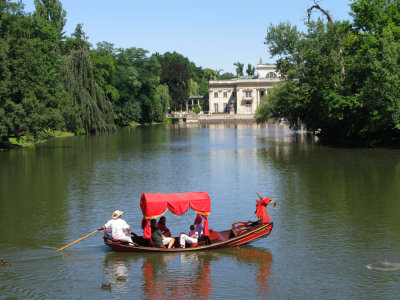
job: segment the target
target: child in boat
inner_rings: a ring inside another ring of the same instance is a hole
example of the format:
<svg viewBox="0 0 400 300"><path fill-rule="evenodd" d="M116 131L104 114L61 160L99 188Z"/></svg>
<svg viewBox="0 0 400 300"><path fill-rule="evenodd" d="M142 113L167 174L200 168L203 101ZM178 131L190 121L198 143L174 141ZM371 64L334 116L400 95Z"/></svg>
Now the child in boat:
<svg viewBox="0 0 400 300"><path fill-rule="evenodd" d="M194 225L190 225L190 230L188 235L183 233L180 236L180 244L181 248L185 248L185 243L194 244L198 242L198 235L196 231L195 232L195 227Z"/></svg>

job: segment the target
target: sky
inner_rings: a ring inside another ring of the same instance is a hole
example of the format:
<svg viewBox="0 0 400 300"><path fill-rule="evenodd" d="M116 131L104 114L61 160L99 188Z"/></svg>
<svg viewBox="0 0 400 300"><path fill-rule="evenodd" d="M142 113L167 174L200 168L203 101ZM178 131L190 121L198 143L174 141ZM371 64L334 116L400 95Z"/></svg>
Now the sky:
<svg viewBox="0 0 400 300"><path fill-rule="evenodd" d="M67 22L65 28L66 35L70 36L78 23L83 24L83 29L94 49L97 43L103 41L113 43L116 48L127 48L131 47L142 48L152 53L178 52L200 67L227 72L235 73L235 62L244 63L246 68L249 63L256 66L262 58L263 63L274 63L276 59L269 56L268 47L264 43L268 28L271 24L275 25L288 21L302 31L305 31L304 21L307 17L307 9L313 5L313 0L203 0L199 1L187 0L60 0L67 15ZM350 20L349 12L351 0L322 0L318 3L323 9L328 10L334 20ZM30 12L34 10L33 0L23 0L25 11ZM314 11L313 18L322 17L321 13Z"/></svg>

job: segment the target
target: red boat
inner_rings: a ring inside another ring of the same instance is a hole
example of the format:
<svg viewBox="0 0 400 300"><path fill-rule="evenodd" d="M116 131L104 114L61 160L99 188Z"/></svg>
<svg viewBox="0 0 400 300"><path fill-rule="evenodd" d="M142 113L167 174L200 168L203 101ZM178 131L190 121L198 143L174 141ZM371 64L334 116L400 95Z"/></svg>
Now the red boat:
<svg viewBox="0 0 400 300"><path fill-rule="evenodd" d="M144 229L143 236L132 235L134 245L128 245L125 241L115 240L105 230L104 237L104 243L115 251L134 252L168 252L208 250L233 247L249 243L269 235L273 227L273 222L270 222L269 216L266 207L271 204L275 206L276 202L271 199L259 196L260 200L256 200L256 221L240 222L233 223L231 228L223 231L214 231L208 228L208 216L210 213L210 196L205 192L192 192L188 193L174 193L170 194L150 193L142 193L140 204L144 218L142 223ZM164 247L152 246L151 237L151 229L149 223L150 219L154 219L160 217L168 210L177 215L185 213L190 208L203 218L204 231L200 241L185 248L181 248L179 244L179 237L175 237L175 242L174 247L169 249Z"/></svg>

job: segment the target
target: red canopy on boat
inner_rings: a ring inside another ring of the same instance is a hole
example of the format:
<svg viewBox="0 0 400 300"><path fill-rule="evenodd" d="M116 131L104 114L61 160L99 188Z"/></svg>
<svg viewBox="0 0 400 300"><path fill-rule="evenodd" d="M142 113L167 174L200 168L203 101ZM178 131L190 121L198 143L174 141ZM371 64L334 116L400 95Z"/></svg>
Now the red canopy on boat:
<svg viewBox="0 0 400 300"><path fill-rule="evenodd" d="M153 193L142 193L140 204L144 217L149 218L156 218L160 216L165 213L169 209L173 213L179 215L183 214L190 208L201 214L210 214L210 199L209 195L205 192L191 192L187 193L173 193L169 194Z"/></svg>
<svg viewBox="0 0 400 300"><path fill-rule="evenodd" d="M206 192L200 191L201 192L177 193L166 194L156 193L142 193L140 204L144 218L147 220L144 230L144 238L151 238L151 230L149 224L149 219L157 218L165 213L169 209L173 214L180 215L184 213L190 208L197 212L199 214L205 219L204 226L204 235L209 235L207 215L210 214L210 197Z"/></svg>

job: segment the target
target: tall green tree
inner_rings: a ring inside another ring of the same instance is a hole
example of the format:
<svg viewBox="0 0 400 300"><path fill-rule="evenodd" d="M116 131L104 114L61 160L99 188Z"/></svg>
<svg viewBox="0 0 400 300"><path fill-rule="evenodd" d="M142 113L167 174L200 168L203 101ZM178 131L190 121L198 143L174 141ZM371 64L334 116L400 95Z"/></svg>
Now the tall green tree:
<svg viewBox="0 0 400 300"><path fill-rule="evenodd" d="M236 74L238 78L241 76L243 76L243 72L244 64L240 63L241 62L238 62L234 63L234 66L236 66Z"/></svg>
<svg viewBox="0 0 400 300"><path fill-rule="evenodd" d="M354 33L348 44L348 51L351 57L350 73L347 82L349 89L356 91L363 108L358 115L358 118L363 120L358 129L362 136L376 140L389 139L400 134L400 120L399 75L400 62L398 52L400 44L400 3L396 1L375 0L371 1L360 0L351 4L352 14L354 21Z"/></svg>
<svg viewBox="0 0 400 300"><path fill-rule="evenodd" d="M196 82L199 88L198 93L199 95L208 96L208 81L214 77L217 77L217 72L210 69L203 69L197 66L186 57L176 52L167 52L162 55L158 53L155 54L161 64L162 68L161 82L168 85L172 102L171 104L173 109L182 109L187 98L190 93L189 90L189 80ZM172 75L176 78L172 80L168 80L166 72L172 71ZM183 72L179 76L173 69L174 64L179 68L179 72ZM173 100L177 97L177 100Z"/></svg>
<svg viewBox="0 0 400 300"><path fill-rule="evenodd" d="M160 105L161 102L165 101L169 103L169 99L165 99L164 90L159 87L161 71L161 66L156 55L148 56L148 51L140 48L136 48L132 47L127 49L119 49L116 58L116 71L113 77L113 84L118 90L120 96L118 100L113 102L117 118L117 124L126 125L133 121L141 123L148 123L161 120L160 109L165 109L164 114L167 112L164 104Z"/></svg>
<svg viewBox="0 0 400 300"><path fill-rule="evenodd" d="M322 136L364 140L376 143L386 142L400 135L400 103L399 99L400 79L398 75L400 70L399 48L400 44L400 5L398 1L375 0L358 0L351 4L354 23L333 21L329 14L316 3L308 11L309 16L314 9L319 10L327 20L326 24L321 18L315 22L306 22L308 29L306 33L299 32L288 23L282 23L277 26L271 25L267 33L266 42L272 55L278 56L277 68L287 80L265 99L257 113L257 119L264 122L267 117L288 117L291 125L295 128L304 125L311 130L321 129Z"/></svg>
<svg viewBox="0 0 400 300"><path fill-rule="evenodd" d="M73 46L68 54L64 57L63 81L64 87L70 96L68 100L63 103L63 114L67 124L67 128L72 131L83 134L99 134L109 132L115 130L114 119L114 111L111 103L106 97L104 91L99 84L95 81L94 70L89 52L89 45L85 40L81 25L77 25L76 29L71 38L76 40L69 43Z"/></svg>
<svg viewBox="0 0 400 300"><path fill-rule="evenodd" d="M18 64L22 64L26 61L19 57L24 54L27 41L26 36L30 35L31 20L23 11L23 5L20 3L13 3L6 0L0 2L1 7L0 12L0 105L0 137L7 138L10 136L19 136L23 135L25 131L28 131L29 125L26 118L26 113L22 102L24 96L17 86L17 80L21 79L22 73L16 74L13 72ZM26 86L26 82L22 81L22 86Z"/></svg>
<svg viewBox="0 0 400 300"><path fill-rule="evenodd" d="M171 99L169 94L168 87L166 84L161 85L160 83L156 88L155 95L154 93L153 103L151 107L151 117L152 121L158 122L162 122L165 118L166 112L168 112L169 106L170 108Z"/></svg>
<svg viewBox="0 0 400 300"><path fill-rule="evenodd" d="M188 60L187 58L180 54L175 52L171 53L167 52L162 55L156 53L155 55L160 63L161 67L160 83L168 86L170 96L171 100L171 109L176 110L182 110L185 108L185 104L189 96L189 82L193 75L198 79L197 69L195 65ZM195 78L192 79L197 82Z"/></svg>
<svg viewBox="0 0 400 300"><path fill-rule="evenodd" d="M189 79L189 96L194 96L199 95L199 86L197 82L192 79Z"/></svg>
<svg viewBox="0 0 400 300"><path fill-rule="evenodd" d="M119 99L113 101L113 105L116 116L115 120L118 125L125 126L133 121L140 122L142 113L140 103L137 97L141 84L138 71L133 64L136 55L134 54L135 50L132 48L128 50L122 49L118 49L117 52L115 64L116 68L115 76L113 76L112 83L115 88L119 91Z"/></svg>
<svg viewBox="0 0 400 300"><path fill-rule="evenodd" d="M113 44L106 42L97 43L97 49L92 49L82 25L78 23L70 38L64 35L65 13L59 0L34 0L35 12L26 14L22 3L9 0L0 0L0 137L5 139L12 136L32 135L35 139L45 137L47 129L58 129L87 134L98 134L115 130L115 124L124 126L133 121L142 123L161 122L169 108L183 109L191 87L191 93L208 95L208 74L184 56L175 52L162 55L157 54L149 56L148 51L140 48L115 49Z"/></svg>
<svg viewBox="0 0 400 300"><path fill-rule="evenodd" d="M247 75L249 76L253 76L255 73L255 67L250 64L248 64L246 71Z"/></svg>
<svg viewBox="0 0 400 300"><path fill-rule="evenodd" d="M105 42L100 42L102 43L97 43L97 49L93 50L90 50L91 60L92 60L94 80L102 87L105 93L107 98L112 102L118 101L119 97L119 92L116 87L113 86L112 81L116 71L115 63L116 55L113 44Z"/></svg>
<svg viewBox="0 0 400 300"><path fill-rule="evenodd" d="M189 93L188 91L189 85L190 74L188 68L183 64L179 62L175 61L161 61L162 71L160 80L162 84L167 84L169 91L171 99L171 108L174 110L183 110L185 106L186 100L188 99Z"/></svg>
<svg viewBox="0 0 400 300"><path fill-rule="evenodd" d="M59 99L64 100L67 96L61 84L61 73L62 61L61 50L63 34L62 30L65 23L65 14L59 1L52 1L35 1L35 10L32 16L23 13L23 6L19 3L3 2L7 9L2 12L2 23L1 34L4 39L1 48L2 56L5 61L5 79L1 84L1 119L2 136L17 136L29 134L39 138L44 135L44 129L58 129L64 127L63 119L59 109Z"/></svg>

